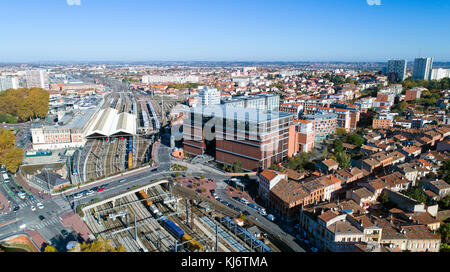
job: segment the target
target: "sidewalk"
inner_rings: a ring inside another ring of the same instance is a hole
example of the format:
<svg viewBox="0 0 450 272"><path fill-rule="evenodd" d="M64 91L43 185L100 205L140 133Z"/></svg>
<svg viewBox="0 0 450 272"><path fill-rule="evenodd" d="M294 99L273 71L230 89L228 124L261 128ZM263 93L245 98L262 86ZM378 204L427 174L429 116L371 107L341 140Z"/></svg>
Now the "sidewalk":
<svg viewBox="0 0 450 272"><path fill-rule="evenodd" d="M5 213L9 211L10 206L7 199L1 192L0 190L0 204L2 208L0 209L1 213Z"/></svg>
<svg viewBox="0 0 450 272"><path fill-rule="evenodd" d="M32 230L27 230L26 233L30 236L32 240L36 245L39 249L40 251L44 251L45 248L43 248L44 244L47 244L46 240L42 237L38 231Z"/></svg>
<svg viewBox="0 0 450 272"><path fill-rule="evenodd" d="M72 211L69 212L61 216L62 222L65 226L71 226L74 230L76 232L81 236L84 241L88 241L93 235L92 233L80 217Z"/></svg>

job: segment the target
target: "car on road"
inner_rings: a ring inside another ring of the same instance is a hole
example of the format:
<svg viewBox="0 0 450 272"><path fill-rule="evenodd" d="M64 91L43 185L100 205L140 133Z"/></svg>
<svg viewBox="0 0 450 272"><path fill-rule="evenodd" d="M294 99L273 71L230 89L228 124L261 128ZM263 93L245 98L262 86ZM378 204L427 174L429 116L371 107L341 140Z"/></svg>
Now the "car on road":
<svg viewBox="0 0 450 272"><path fill-rule="evenodd" d="M44 206L40 201L39 203L38 201L37 206L39 209L43 209L44 207Z"/></svg>
<svg viewBox="0 0 450 272"><path fill-rule="evenodd" d="M246 198L242 198L241 197L240 202L247 205L249 202Z"/></svg>
<svg viewBox="0 0 450 272"><path fill-rule="evenodd" d="M31 210L34 211L36 211L36 207L35 206L31 206Z"/></svg>
<svg viewBox="0 0 450 272"><path fill-rule="evenodd" d="M61 229L61 233L64 238L66 238L70 235L69 234L64 228L62 231Z"/></svg>
<svg viewBox="0 0 450 272"><path fill-rule="evenodd" d="M314 247L312 247L311 250L313 252L318 252L318 249Z"/></svg>
<svg viewBox="0 0 450 272"><path fill-rule="evenodd" d="M253 203L248 203L247 206L253 209L258 211L259 209L257 205Z"/></svg>
<svg viewBox="0 0 450 272"><path fill-rule="evenodd" d="M45 217L43 215L39 215L39 219L42 221L46 220L45 219Z"/></svg>
<svg viewBox="0 0 450 272"><path fill-rule="evenodd" d="M32 200L36 199L35 198L33 195L29 195L29 199Z"/></svg>
<svg viewBox="0 0 450 272"><path fill-rule="evenodd" d="M19 206L15 206L13 209L13 211L17 211L21 208Z"/></svg>
<svg viewBox="0 0 450 272"><path fill-rule="evenodd" d="M105 188L103 187L99 187L97 190L97 192L100 192L105 190Z"/></svg>
<svg viewBox="0 0 450 272"><path fill-rule="evenodd" d="M215 198L217 198L217 195L214 189L211 189L210 191L211 195Z"/></svg>
<svg viewBox="0 0 450 272"><path fill-rule="evenodd" d="M16 195L18 195L20 199L25 199L26 197L26 193L24 192L20 192Z"/></svg>
<svg viewBox="0 0 450 272"><path fill-rule="evenodd" d="M224 201L221 203L227 206L229 206L229 203L226 201Z"/></svg>
<svg viewBox="0 0 450 272"><path fill-rule="evenodd" d="M79 199L83 197L83 194L79 193L78 193L74 195L73 194L73 199Z"/></svg>
<svg viewBox="0 0 450 272"><path fill-rule="evenodd" d="M90 196L94 194L96 192L94 190L90 190L85 194L88 196Z"/></svg>
<svg viewBox="0 0 450 272"><path fill-rule="evenodd" d="M236 209L236 207L234 205L230 204L227 206L232 209Z"/></svg>
<svg viewBox="0 0 450 272"><path fill-rule="evenodd" d="M237 201L240 201L240 198L238 197L233 197L231 198Z"/></svg>
<svg viewBox="0 0 450 272"><path fill-rule="evenodd" d="M120 179L119 182L120 183L126 182L128 180L124 178L125 179Z"/></svg>
<svg viewBox="0 0 450 272"><path fill-rule="evenodd" d="M273 222L275 221L275 217L271 214L268 214L266 217L267 219Z"/></svg>

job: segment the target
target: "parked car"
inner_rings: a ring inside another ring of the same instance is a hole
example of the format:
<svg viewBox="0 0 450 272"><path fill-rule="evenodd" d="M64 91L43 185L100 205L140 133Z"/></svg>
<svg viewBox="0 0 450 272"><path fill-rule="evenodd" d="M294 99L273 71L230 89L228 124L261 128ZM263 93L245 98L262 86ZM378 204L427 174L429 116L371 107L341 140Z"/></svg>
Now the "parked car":
<svg viewBox="0 0 450 272"><path fill-rule="evenodd" d="M246 216L252 215L248 212L249 211L244 210L242 213Z"/></svg>
<svg viewBox="0 0 450 272"><path fill-rule="evenodd" d="M223 201L223 199L219 197L215 199L218 201L221 202Z"/></svg>
<svg viewBox="0 0 450 272"><path fill-rule="evenodd" d="M241 197L240 202L242 202L242 203L247 205L249 202L246 198L242 198Z"/></svg>
<svg viewBox="0 0 450 272"><path fill-rule="evenodd" d="M266 211L264 209L260 209L259 212L260 215L265 216L267 215Z"/></svg>
<svg viewBox="0 0 450 272"><path fill-rule="evenodd" d="M94 190L90 190L85 194L88 196L92 195L96 192Z"/></svg>
<svg viewBox="0 0 450 272"><path fill-rule="evenodd" d="M253 209L258 210L259 210L257 205L253 203L248 203L247 206Z"/></svg>
<svg viewBox="0 0 450 272"><path fill-rule="evenodd" d="M217 198L217 195L214 189L211 189L210 191L211 195L215 198Z"/></svg>
<svg viewBox="0 0 450 272"><path fill-rule="evenodd" d="M79 199L83 197L84 196L80 193L78 193L74 195L73 198L75 199Z"/></svg>
<svg viewBox="0 0 450 272"><path fill-rule="evenodd" d="M311 250L313 252L318 252L318 249L314 247L312 247Z"/></svg>
<svg viewBox="0 0 450 272"><path fill-rule="evenodd" d="M267 219L273 222L275 221L275 217L271 214L268 214L266 217Z"/></svg>

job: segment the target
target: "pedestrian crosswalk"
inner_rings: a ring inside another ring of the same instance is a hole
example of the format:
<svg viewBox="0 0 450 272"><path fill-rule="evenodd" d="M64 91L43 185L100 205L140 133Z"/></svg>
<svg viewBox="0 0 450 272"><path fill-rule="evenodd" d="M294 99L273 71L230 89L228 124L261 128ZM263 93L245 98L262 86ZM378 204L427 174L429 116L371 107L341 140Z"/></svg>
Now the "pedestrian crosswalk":
<svg viewBox="0 0 450 272"><path fill-rule="evenodd" d="M36 200L24 200L23 202L19 204L19 207L22 208L29 206L36 206L36 204L40 201Z"/></svg>
<svg viewBox="0 0 450 272"><path fill-rule="evenodd" d="M45 228L58 223L59 222L59 218L51 218L53 219L49 219L39 224L34 226L34 229L37 230Z"/></svg>

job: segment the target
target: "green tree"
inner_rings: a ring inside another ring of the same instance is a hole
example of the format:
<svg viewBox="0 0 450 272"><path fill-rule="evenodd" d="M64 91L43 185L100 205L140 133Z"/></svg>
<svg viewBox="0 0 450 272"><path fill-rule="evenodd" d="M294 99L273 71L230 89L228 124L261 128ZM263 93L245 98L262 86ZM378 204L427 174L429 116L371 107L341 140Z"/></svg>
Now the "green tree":
<svg viewBox="0 0 450 272"><path fill-rule="evenodd" d="M13 173L15 173L22 162L24 155L23 149L16 147L16 139L14 133L10 130L0 128L0 164L5 165L7 170Z"/></svg>
<svg viewBox="0 0 450 272"><path fill-rule="evenodd" d="M233 162L233 168L232 168L234 173L240 173L244 170L242 168L242 163L239 161L235 161L237 162Z"/></svg>
<svg viewBox="0 0 450 272"><path fill-rule="evenodd" d="M341 140L337 139L334 142L333 149L334 147L334 152L336 153L341 152L345 149L343 149L343 144Z"/></svg>
<svg viewBox="0 0 450 272"><path fill-rule="evenodd" d="M344 151L336 153L336 157L338 164L339 162L339 167L345 169L349 168L351 165L351 156Z"/></svg>
<svg viewBox="0 0 450 272"><path fill-rule="evenodd" d="M54 247L50 245L47 245L44 250L44 252L58 252L58 250Z"/></svg>
<svg viewBox="0 0 450 272"><path fill-rule="evenodd" d="M441 225L441 226L437 232L440 235L442 243L450 244L450 223L448 222Z"/></svg>
<svg viewBox="0 0 450 272"><path fill-rule="evenodd" d="M356 134L352 134L348 136L347 142L351 144L355 145L359 147L363 145L364 144L364 140L360 135Z"/></svg>
<svg viewBox="0 0 450 272"><path fill-rule="evenodd" d="M278 166L276 164L272 164L269 169L276 171L278 171Z"/></svg>
<svg viewBox="0 0 450 272"><path fill-rule="evenodd" d="M342 128L337 128L336 130L336 134L339 136L345 136L346 134L346 130Z"/></svg>
<svg viewBox="0 0 450 272"><path fill-rule="evenodd" d="M444 181L445 181L450 184L450 159L446 159L448 160L445 160L440 168L438 173L443 177Z"/></svg>
<svg viewBox="0 0 450 272"><path fill-rule="evenodd" d="M440 209L445 210L449 210L450 208L450 195L447 195L447 196L440 200L438 204L439 204Z"/></svg>
<svg viewBox="0 0 450 272"><path fill-rule="evenodd" d="M102 238L100 238L90 243L83 242L83 243L80 248L82 253L83 252L125 252L125 248L122 244L118 247L113 247L110 240L105 240Z"/></svg>
<svg viewBox="0 0 450 272"><path fill-rule="evenodd" d="M389 198L387 193L385 192L383 192L380 197L380 200L379 201L383 204L387 204L389 202Z"/></svg>
<svg viewBox="0 0 450 272"><path fill-rule="evenodd" d="M407 189L409 190L404 191L404 194L422 203L426 203L427 202L427 198L424 192L421 188L414 186L409 188Z"/></svg>
<svg viewBox="0 0 450 272"><path fill-rule="evenodd" d="M244 215L241 211L240 215L240 219L244 221L245 221L246 218L245 213Z"/></svg>

